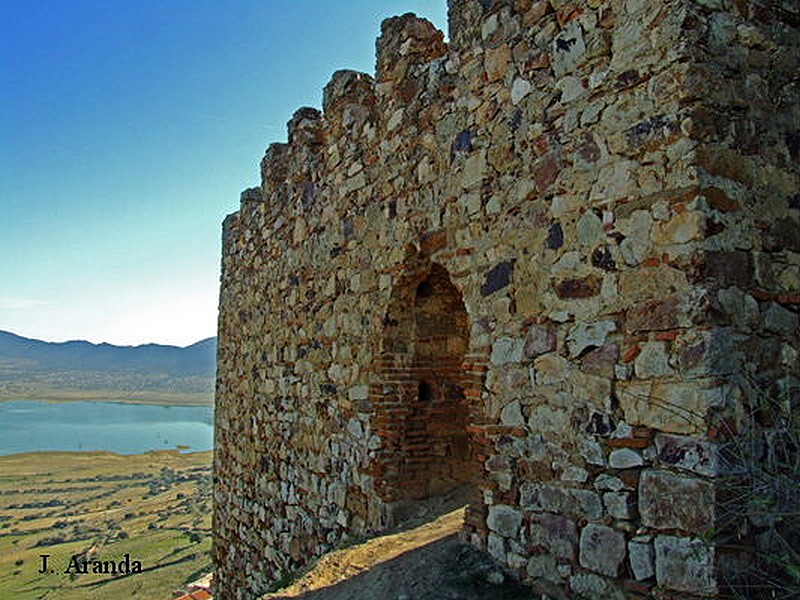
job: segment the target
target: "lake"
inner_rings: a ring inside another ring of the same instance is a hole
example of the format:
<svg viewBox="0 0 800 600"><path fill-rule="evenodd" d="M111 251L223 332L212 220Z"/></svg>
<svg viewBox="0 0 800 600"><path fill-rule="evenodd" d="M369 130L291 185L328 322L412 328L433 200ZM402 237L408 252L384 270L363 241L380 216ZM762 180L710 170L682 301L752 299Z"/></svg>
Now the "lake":
<svg viewBox="0 0 800 600"><path fill-rule="evenodd" d="M0 455L37 451L91 451L102 450L125 454L136 454L152 450L174 449L179 446L188 446L188 451L202 451L213 449L213 408L209 406L175 406L127 404L111 402L73 402L53 403L38 401L0 401Z"/></svg>

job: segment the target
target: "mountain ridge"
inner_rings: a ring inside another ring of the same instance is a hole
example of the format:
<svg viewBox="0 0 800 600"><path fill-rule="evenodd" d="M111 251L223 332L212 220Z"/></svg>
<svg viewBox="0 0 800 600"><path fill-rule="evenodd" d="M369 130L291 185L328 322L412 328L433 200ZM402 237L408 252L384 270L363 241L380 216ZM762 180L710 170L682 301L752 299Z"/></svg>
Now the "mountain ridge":
<svg viewBox="0 0 800 600"><path fill-rule="evenodd" d="M35 361L42 370L67 370L98 371L118 370L128 372L155 372L180 376L212 374L215 367L216 337L209 337L184 347L152 343L130 346L121 346L103 342L98 344L82 340L71 340L63 342L50 342L26 337L0 329L0 358Z"/></svg>
<svg viewBox="0 0 800 600"><path fill-rule="evenodd" d="M152 343L133 346L122 346L106 343L97 344L83 340L51 342L26 337L0 329L0 398L89 399L109 398L136 401L165 401L183 403L212 403L216 364L216 337L206 338L184 347Z"/></svg>

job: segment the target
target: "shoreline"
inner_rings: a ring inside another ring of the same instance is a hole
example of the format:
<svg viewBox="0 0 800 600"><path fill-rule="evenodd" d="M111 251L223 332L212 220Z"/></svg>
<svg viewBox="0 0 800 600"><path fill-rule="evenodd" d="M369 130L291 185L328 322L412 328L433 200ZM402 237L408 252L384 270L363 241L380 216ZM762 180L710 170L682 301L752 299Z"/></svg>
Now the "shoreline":
<svg viewBox="0 0 800 600"><path fill-rule="evenodd" d="M0 402L17 401L39 401L51 403L90 402L109 402L127 404L152 405L194 406L205 406L214 407L214 395L202 393L180 393L168 394L156 392L135 392L127 394L115 390L82 391L42 390L36 392L10 393L0 390Z"/></svg>
<svg viewBox="0 0 800 600"><path fill-rule="evenodd" d="M158 449L138 453L126 454L105 450L88 450L84 451L52 450L28 451L5 454L0 454L0 462L8 460L23 460L27 457L43 458L48 454L47 458L57 458L61 456L72 458L116 458L125 459L131 457L142 457L150 455L155 458L188 457L207 453L213 455L215 449L183 452L178 449Z"/></svg>

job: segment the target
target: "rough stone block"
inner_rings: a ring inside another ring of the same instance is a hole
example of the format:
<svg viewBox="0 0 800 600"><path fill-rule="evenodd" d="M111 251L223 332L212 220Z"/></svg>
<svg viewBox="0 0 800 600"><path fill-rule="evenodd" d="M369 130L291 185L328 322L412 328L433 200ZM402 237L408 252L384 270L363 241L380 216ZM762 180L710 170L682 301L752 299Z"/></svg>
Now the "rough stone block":
<svg viewBox="0 0 800 600"><path fill-rule="evenodd" d="M696 211L686 211L676 215L666 222L659 222L654 226L652 234L652 239L655 244L667 245L670 244L682 244L701 237L705 221L703 213Z"/></svg>
<svg viewBox="0 0 800 600"><path fill-rule="evenodd" d="M710 532L714 525L714 489L711 483L695 478L681 477L664 471L654 470L647 470L642 473L639 484L639 509L643 525L657 529L676 529L698 533Z"/></svg>
<svg viewBox="0 0 800 600"><path fill-rule="evenodd" d="M625 593L611 581L593 573L577 573L570 578L570 587L575 594L580 598L588 600L625 600Z"/></svg>
<svg viewBox="0 0 800 600"><path fill-rule="evenodd" d="M622 382L618 383L618 397L627 422L652 428L671 433L695 433L705 429L705 417L708 407L708 397L694 384L685 383Z"/></svg>
<svg viewBox="0 0 800 600"><path fill-rule="evenodd" d="M579 356L585 349L592 347L596 348L602 346L605 342L608 334L616 330L616 324L612 321L601 321L593 323L578 323L568 334L566 343L571 357Z"/></svg>
<svg viewBox="0 0 800 600"><path fill-rule="evenodd" d="M599 295L601 288L601 279L594 275L589 275L581 278L568 278L558 282L555 285L555 290L558 297L564 299L575 299L588 298Z"/></svg>
<svg viewBox="0 0 800 600"><path fill-rule="evenodd" d="M676 296L671 298L648 301L636 305L627 310L625 321L625 329L630 332L667 330L682 325L679 300Z"/></svg>
<svg viewBox="0 0 800 600"><path fill-rule="evenodd" d="M797 314L784 308L778 304L772 301L767 309L764 316L764 325L767 330L780 334L790 335L797 332L800 319Z"/></svg>
<svg viewBox="0 0 800 600"><path fill-rule="evenodd" d="M599 490L618 491L625 489L626 485L620 478L603 473L602 473L596 477L594 483L594 487Z"/></svg>
<svg viewBox="0 0 800 600"><path fill-rule="evenodd" d="M751 285L753 276L753 266L750 254L740 251L729 251L727 252L706 252L703 262L706 276L718 287L726 287L735 285L747 288Z"/></svg>
<svg viewBox="0 0 800 600"><path fill-rule="evenodd" d="M498 561L502 563L505 561L506 553L505 546L505 542L503 537L492 532L488 534L487 548L488 552Z"/></svg>
<svg viewBox="0 0 800 600"><path fill-rule="evenodd" d="M580 24L575 20L570 23L568 27L560 32L554 39L552 43L551 62L553 70L557 77L561 77L566 74L572 72L579 63L586 51L586 46Z"/></svg>
<svg viewBox="0 0 800 600"><path fill-rule="evenodd" d="M491 361L493 365L500 366L512 363L517 363L521 361L523 356L524 340L520 339L516 339L504 337L497 340L492 346Z"/></svg>
<svg viewBox="0 0 800 600"><path fill-rule="evenodd" d="M556 350L557 338L554 327L544 324L542 325L534 325L529 328L526 334L524 349L525 356L529 358L534 358L542 354Z"/></svg>
<svg viewBox="0 0 800 600"><path fill-rule="evenodd" d="M628 520L634 518L636 514L635 505L632 495L628 492L608 492L603 495L603 501L607 511L610 516L616 519Z"/></svg>
<svg viewBox="0 0 800 600"><path fill-rule="evenodd" d="M549 554L531 556L527 563L526 570L529 577L536 578L540 578L555 582L560 581L560 577L556 565L555 557Z"/></svg>
<svg viewBox="0 0 800 600"><path fill-rule="evenodd" d="M522 522L522 515L518 510L506 505L494 505L489 508L487 520L487 525L489 529L504 537L512 539L516 537Z"/></svg>
<svg viewBox="0 0 800 600"><path fill-rule="evenodd" d="M637 377L641 379L645 379L668 376L675 372L669 364L669 357L666 350L666 345L662 342L648 342L640 346L641 351L634 363L634 371Z"/></svg>
<svg viewBox="0 0 800 600"><path fill-rule="evenodd" d="M657 434L655 438L657 457L661 463L690 471L705 476L715 476L718 471L718 447L710 441L692 437L667 434Z"/></svg>
<svg viewBox="0 0 800 600"><path fill-rule="evenodd" d="M602 517L603 511L602 503L599 494L593 491L566 487L558 487L553 485L527 482L521 486L520 503L523 509L557 513L570 518L584 518L590 520L598 520Z"/></svg>
<svg viewBox="0 0 800 600"><path fill-rule="evenodd" d="M348 398L352 401L367 400L369 396L369 387L366 385L357 385L349 388L348 393Z"/></svg>
<svg viewBox="0 0 800 600"><path fill-rule="evenodd" d="M705 595L712 595L717 593L717 584L714 572L714 549L699 539L664 535L656 537L654 544L655 552L655 563L656 579L659 585L674 590Z"/></svg>
<svg viewBox="0 0 800 600"><path fill-rule="evenodd" d="M614 377L616 362L619 357L619 349L616 344L610 343L588 352L580 358L580 367L582 372L610 379Z"/></svg>
<svg viewBox="0 0 800 600"><path fill-rule="evenodd" d="M610 453L608 463L611 468L618 469L626 469L638 467L643 465L644 461L641 454L629 448L617 448Z"/></svg>
<svg viewBox="0 0 800 600"><path fill-rule="evenodd" d="M622 271L619 276L619 287L620 303L627 308L643 302L665 299L676 293L687 293L690 288L686 273L677 269L663 265L653 267Z"/></svg>
<svg viewBox="0 0 800 600"><path fill-rule="evenodd" d="M614 578L618 575L619 567L626 555L626 547L624 534L609 527L593 524L588 524L581 530L579 558L581 565L591 570Z"/></svg>
<svg viewBox="0 0 800 600"><path fill-rule="evenodd" d="M525 420L521 410L521 406L519 400L514 400L503 408L501 412L500 419L503 425L515 427L523 427L525 424Z"/></svg>
<svg viewBox="0 0 800 600"><path fill-rule="evenodd" d="M481 287L481 295L486 296L506 287L510 284L512 275L514 271L514 261L503 261L487 272L485 276L485 282Z"/></svg>
<svg viewBox="0 0 800 600"><path fill-rule="evenodd" d="M530 525L530 540L533 545L546 547L556 558L574 562L578 539L577 528L574 521L565 517L555 514L545 513L534 518Z"/></svg>
<svg viewBox="0 0 800 600"><path fill-rule="evenodd" d="M648 579L655 574L654 559L654 550L651 541L643 541L631 540L628 544L628 551L631 570L636 580L640 581Z"/></svg>

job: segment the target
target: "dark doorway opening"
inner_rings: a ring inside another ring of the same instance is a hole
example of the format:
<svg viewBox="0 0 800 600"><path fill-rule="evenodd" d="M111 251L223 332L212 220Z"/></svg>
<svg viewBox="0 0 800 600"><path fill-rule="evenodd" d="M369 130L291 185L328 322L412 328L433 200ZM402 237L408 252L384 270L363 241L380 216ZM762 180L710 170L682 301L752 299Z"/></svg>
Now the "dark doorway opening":
<svg viewBox="0 0 800 600"><path fill-rule="evenodd" d="M386 502L400 504L436 497L466 498L468 486L475 478L476 466L467 429L469 416L464 360L469 341L469 319L459 290L453 285L445 268L435 263L423 262L410 272L393 293L393 300L385 320L381 375L380 395L376 400L376 428L383 441L377 462L377 491Z"/></svg>

